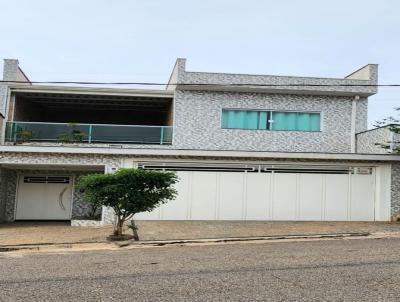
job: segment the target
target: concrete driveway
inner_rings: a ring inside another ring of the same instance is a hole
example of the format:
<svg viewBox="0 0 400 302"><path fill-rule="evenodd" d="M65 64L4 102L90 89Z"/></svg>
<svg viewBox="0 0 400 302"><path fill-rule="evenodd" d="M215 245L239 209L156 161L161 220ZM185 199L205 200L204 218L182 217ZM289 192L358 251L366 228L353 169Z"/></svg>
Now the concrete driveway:
<svg viewBox="0 0 400 302"><path fill-rule="evenodd" d="M163 240L186 239L215 238L293 235L326 234L357 232L384 233L396 233L400 232L400 223L342 222L264 222L250 221L246 222L242 221L138 221L140 240ZM89 242L101 242L105 241L107 236L112 233L113 227L111 225L99 227L71 227L69 223L57 222L20 222L16 223L0 224L0 246L13 245L40 244L66 243ZM126 232L131 232L127 228Z"/></svg>

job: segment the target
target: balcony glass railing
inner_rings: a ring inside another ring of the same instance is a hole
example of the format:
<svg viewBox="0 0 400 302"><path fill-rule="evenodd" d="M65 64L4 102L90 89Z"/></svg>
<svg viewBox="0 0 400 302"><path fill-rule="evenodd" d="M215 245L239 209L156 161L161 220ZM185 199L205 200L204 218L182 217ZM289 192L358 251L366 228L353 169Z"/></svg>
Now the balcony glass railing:
<svg viewBox="0 0 400 302"><path fill-rule="evenodd" d="M13 142L46 141L52 141L64 143L121 143L152 144L172 144L173 127L169 126L155 126L133 125L90 124L60 123L28 122L7 122L6 133L6 140Z"/></svg>

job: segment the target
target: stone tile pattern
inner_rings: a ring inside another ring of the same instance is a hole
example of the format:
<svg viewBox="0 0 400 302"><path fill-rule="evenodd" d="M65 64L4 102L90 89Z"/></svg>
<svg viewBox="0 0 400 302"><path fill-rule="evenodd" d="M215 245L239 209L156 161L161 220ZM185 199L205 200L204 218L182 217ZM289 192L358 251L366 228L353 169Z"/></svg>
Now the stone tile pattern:
<svg viewBox="0 0 400 302"><path fill-rule="evenodd" d="M5 209L4 210L4 221L13 221L15 216L16 199L17 179L17 171L13 170L2 168L3 171L1 179L2 187L1 185L2 190L1 195L4 196Z"/></svg>
<svg viewBox="0 0 400 302"><path fill-rule="evenodd" d="M122 157L114 155L90 154L79 154L57 153L41 153L19 152L5 152L0 154L0 163L14 164L23 164L32 165L36 164L49 165L90 165L107 166L119 168L122 163Z"/></svg>
<svg viewBox="0 0 400 302"><path fill-rule="evenodd" d="M280 94L197 91L177 90L175 94L175 113L174 148L181 149L233 150L262 151L307 152L351 153L351 113L353 97ZM322 132L253 130L229 129L221 129L221 113L223 108L273 110L320 111L322 119ZM359 102L359 111L356 128L366 130L367 112L367 100L362 98Z"/></svg>
<svg viewBox="0 0 400 302"><path fill-rule="evenodd" d="M0 168L0 223L4 221L5 221L5 216L7 197L7 181L8 177L7 170L3 168Z"/></svg>
<svg viewBox="0 0 400 302"><path fill-rule="evenodd" d="M372 85L377 84L378 74L378 66L374 64L370 64L365 68L369 68L369 80L364 80L345 78L336 78L301 77L289 76L261 75L237 74L221 73L199 72L190 72L186 71L186 59L178 59L177 63L174 69L179 74L173 78L178 81L178 90L181 84L203 84L222 85L241 84L247 87L260 88L260 86L250 86L253 85L292 85L290 86L269 86L269 90L278 90L297 91L301 90L307 92L336 92L360 94L373 94L377 92L376 86L356 86L359 85ZM327 85L325 86L313 86L315 85ZM354 86L346 86L348 85L356 85Z"/></svg>
<svg viewBox="0 0 400 302"><path fill-rule="evenodd" d="M371 64L361 70L368 71L369 79L355 79L357 72L345 79L331 78L299 77L199 72L186 71L186 59L178 59L171 76L169 88L176 88L174 101L175 115L175 123L173 147L179 149L240 150L264 151L305 152L328 152L347 153L351 151L351 121L352 103L355 95L375 94L378 90L373 86L345 86L349 85L373 85L377 83L378 75L377 65ZM288 131L243 130L221 129L221 108L241 108L269 110L321 111L323 116L323 131L319 133ZM355 133L367 130L368 99L362 96L357 102ZM195 84L211 84L201 91L201 86ZM349 96L331 96L332 92ZM243 86L222 87L230 84L238 84ZM263 88L269 88L268 94L259 90ZM301 85L299 86L274 86L272 85ZM321 87L312 85L327 85ZM253 85L266 85L262 87ZM248 92L252 90L258 92Z"/></svg>
<svg viewBox="0 0 400 302"><path fill-rule="evenodd" d="M364 131L368 129L368 99L366 98L361 98L357 101L356 106L356 120L355 133L358 133Z"/></svg>
<svg viewBox="0 0 400 302"><path fill-rule="evenodd" d="M400 163L393 163L392 165L391 192L391 213L392 217L395 216L399 216L400 214Z"/></svg>

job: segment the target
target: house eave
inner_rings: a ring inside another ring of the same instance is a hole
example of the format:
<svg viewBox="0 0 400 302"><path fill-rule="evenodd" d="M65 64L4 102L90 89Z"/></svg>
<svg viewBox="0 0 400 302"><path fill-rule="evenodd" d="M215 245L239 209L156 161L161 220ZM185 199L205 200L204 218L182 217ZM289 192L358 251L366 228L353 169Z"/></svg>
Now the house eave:
<svg viewBox="0 0 400 302"><path fill-rule="evenodd" d="M295 86L279 87L273 86L269 87L266 85L262 87L252 86L236 86L214 85L207 85L185 84L183 85L177 85L175 90L202 91L231 92L248 93L256 93L279 94L308 95L318 95L345 96L353 96L368 97L377 93L375 92L349 91L332 90L332 91L327 90L309 89L304 86Z"/></svg>
<svg viewBox="0 0 400 302"><path fill-rule="evenodd" d="M206 150L184 150L170 149L120 148L88 147L69 147L47 146L20 146L0 146L0 158L2 153L36 153L47 154L51 153L56 154L75 154L98 155L113 155L126 156L149 157L166 157L199 158L227 158L263 160L274 159L318 160L345 161L372 161L391 162L400 161L400 155L388 154L371 154L349 153L318 153L286 152L243 151Z"/></svg>

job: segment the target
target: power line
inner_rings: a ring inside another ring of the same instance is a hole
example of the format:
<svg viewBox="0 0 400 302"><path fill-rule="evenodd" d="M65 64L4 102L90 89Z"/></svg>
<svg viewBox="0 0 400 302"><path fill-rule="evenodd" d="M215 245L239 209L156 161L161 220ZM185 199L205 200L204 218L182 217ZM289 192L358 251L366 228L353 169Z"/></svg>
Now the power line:
<svg viewBox="0 0 400 302"><path fill-rule="evenodd" d="M80 81L16 81L12 81L0 80L0 83L19 84L67 84L90 85L129 85L152 86L168 86L166 85L175 86L225 86L223 87L230 86L237 87L244 86L267 87L400 87L400 84L308 84L304 83L292 84L267 84L245 83L230 83L226 84L206 83L162 83L140 82L102 82Z"/></svg>

